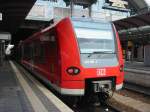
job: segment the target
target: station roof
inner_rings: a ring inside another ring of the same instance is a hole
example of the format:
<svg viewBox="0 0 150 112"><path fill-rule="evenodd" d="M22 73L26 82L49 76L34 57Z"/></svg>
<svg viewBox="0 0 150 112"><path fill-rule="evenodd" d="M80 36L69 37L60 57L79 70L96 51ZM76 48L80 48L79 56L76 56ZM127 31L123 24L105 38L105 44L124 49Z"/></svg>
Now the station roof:
<svg viewBox="0 0 150 112"><path fill-rule="evenodd" d="M132 9L133 7L136 13L136 15L119 20L115 21L114 22L114 23L118 31L123 30L129 29L132 28L138 28L138 27L150 25L150 18L149 20L150 16L150 10L149 12L150 1L148 0L127 0L132 7Z"/></svg>
<svg viewBox="0 0 150 112"><path fill-rule="evenodd" d="M114 21L114 23L116 27L119 32L120 38L123 41L133 40L131 41L137 44L143 44L141 45L145 44L150 43L150 12L146 12L148 13L133 16L128 18L116 21Z"/></svg>
<svg viewBox="0 0 150 112"><path fill-rule="evenodd" d="M11 33L15 31L23 21L28 13L32 7L36 0L8 0L10 1L6 0L0 0L0 13L2 13L2 21L0 21L0 29L1 33L3 31L11 32Z"/></svg>
<svg viewBox="0 0 150 112"><path fill-rule="evenodd" d="M114 22L115 25L118 31L121 30L133 28L137 28L143 26L150 25L150 12L148 12L146 13L133 16L123 19L115 21Z"/></svg>
<svg viewBox="0 0 150 112"><path fill-rule="evenodd" d="M35 2L37 1L35 0L8 0L10 1L4 0L0 0L0 13L2 13L3 19L4 20L0 21L0 31L7 31L11 33L15 31L18 27L22 23ZM145 14L143 15L139 15L137 19L137 17L133 17L126 19L114 22L116 25L118 30L125 29L123 28L128 29L126 28L134 26L138 25L138 26L143 24L147 24L147 20L149 24L149 19L144 17L148 15ZM139 10L144 9L142 8L146 6L146 4L145 0L138 0L140 1L134 0L126 0L128 1L133 5L135 9ZM89 3L88 2L90 1L88 0L75 0L79 2L83 1L85 2L81 4ZM136 20L138 22L135 22L135 18ZM52 1L56 1L54 0L49 0ZM144 19L144 23L143 20L143 18ZM132 22L132 24L129 23ZM139 24L136 23L139 22Z"/></svg>
<svg viewBox="0 0 150 112"><path fill-rule="evenodd" d="M146 2L150 0L126 0L130 3L128 4L132 4L130 5L137 11L135 12L142 13L144 12L147 11L148 6L150 5L149 2Z"/></svg>

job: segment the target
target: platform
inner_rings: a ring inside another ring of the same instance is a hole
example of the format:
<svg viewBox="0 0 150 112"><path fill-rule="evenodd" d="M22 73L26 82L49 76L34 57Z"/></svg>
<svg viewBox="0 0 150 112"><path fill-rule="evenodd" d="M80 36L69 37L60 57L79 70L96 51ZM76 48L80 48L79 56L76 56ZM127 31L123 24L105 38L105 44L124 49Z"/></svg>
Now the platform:
<svg viewBox="0 0 150 112"><path fill-rule="evenodd" d="M134 62L125 62L125 81L128 82L132 83L146 87L150 87L150 81L149 83L150 77L150 67L146 66L145 66L143 62L138 62L132 61Z"/></svg>
<svg viewBox="0 0 150 112"><path fill-rule="evenodd" d="M146 66L145 67L144 62L131 61L133 62L126 61L125 64L125 70L128 69L134 69L144 71L150 71L150 66Z"/></svg>
<svg viewBox="0 0 150 112"><path fill-rule="evenodd" d="M18 82L16 77L9 63L8 62L4 62L3 66L0 67L0 92L1 90L0 95L0 112L25 112L23 111L33 112L33 110L24 92L22 88Z"/></svg>
<svg viewBox="0 0 150 112"><path fill-rule="evenodd" d="M12 62L5 61L2 67L0 67L0 108L0 112L73 112L69 107L62 102L52 93L37 81L31 76L26 76L22 70L20 71L14 63Z"/></svg>
<svg viewBox="0 0 150 112"><path fill-rule="evenodd" d="M135 62L137 61L130 62L126 61L125 64L125 69L124 67L125 72L129 72L141 74L146 74L150 75L150 66L145 66L143 62Z"/></svg>

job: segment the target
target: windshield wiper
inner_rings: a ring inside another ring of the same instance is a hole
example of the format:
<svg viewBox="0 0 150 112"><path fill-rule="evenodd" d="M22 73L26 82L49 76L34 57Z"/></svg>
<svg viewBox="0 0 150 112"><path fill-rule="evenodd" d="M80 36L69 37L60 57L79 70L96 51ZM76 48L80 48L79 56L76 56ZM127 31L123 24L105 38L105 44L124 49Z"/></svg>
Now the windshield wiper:
<svg viewBox="0 0 150 112"><path fill-rule="evenodd" d="M88 57L90 57L94 54L115 54L115 52L109 51L95 51L91 53L89 53Z"/></svg>
<svg viewBox="0 0 150 112"><path fill-rule="evenodd" d="M95 51L90 54L115 54L115 52L109 51Z"/></svg>

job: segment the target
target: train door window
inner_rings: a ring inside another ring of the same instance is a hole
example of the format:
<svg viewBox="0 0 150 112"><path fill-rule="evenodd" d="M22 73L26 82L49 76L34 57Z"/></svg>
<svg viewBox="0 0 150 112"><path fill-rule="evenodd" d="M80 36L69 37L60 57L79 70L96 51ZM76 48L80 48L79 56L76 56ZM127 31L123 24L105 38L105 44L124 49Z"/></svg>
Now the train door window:
<svg viewBox="0 0 150 112"><path fill-rule="evenodd" d="M44 44L40 43L36 43L34 46L34 57L36 61L36 63L41 63L39 64L45 63L45 53Z"/></svg>
<svg viewBox="0 0 150 112"><path fill-rule="evenodd" d="M40 42L41 40L40 47L40 61L43 63L45 63L46 59L46 51L47 47L46 47L50 40L49 36L49 32L46 33L42 35L41 34Z"/></svg>
<svg viewBox="0 0 150 112"><path fill-rule="evenodd" d="M34 55L33 56L36 61L37 56L38 58L37 50L38 52L37 47L37 41L36 43L35 41L33 50L34 54L33 52Z"/></svg>
<svg viewBox="0 0 150 112"><path fill-rule="evenodd" d="M40 44L39 48L40 46L39 51L39 62L41 63L45 63L45 48L43 43L41 44Z"/></svg>
<svg viewBox="0 0 150 112"><path fill-rule="evenodd" d="M33 50L33 54L34 60L36 63L39 59L38 60L39 52L38 54L39 51L38 42L35 42L34 45Z"/></svg>
<svg viewBox="0 0 150 112"><path fill-rule="evenodd" d="M28 50L28 54L29 60L32 60L32 45L30 44L28 48L30 48L26 50Z"/></svg>
<svg viewBox="0 0 150 112"><path fill-rule="evenodd" d="M53 32L50 36L50 49L53 55L50 55L56 57L57 50L57 46L56 37L54 33Z"/></svg>
<svg viewBox="0 0 150 112"><path fill-rule="evenodd" d="M50 40L49 45L50 57L51 61L50 68L50 73L53 74L55 73L53 72L55 72L57 68L56 69L55 65L57 61L57 46L56 37L54 32L53 30L50 34Z"/></svg>
<svg viewBox="0 0 150 112"><path fill-rule="evenodd" d="M34 58L34 44L33 42L30 46L30 58L33 62Z"/></svg>

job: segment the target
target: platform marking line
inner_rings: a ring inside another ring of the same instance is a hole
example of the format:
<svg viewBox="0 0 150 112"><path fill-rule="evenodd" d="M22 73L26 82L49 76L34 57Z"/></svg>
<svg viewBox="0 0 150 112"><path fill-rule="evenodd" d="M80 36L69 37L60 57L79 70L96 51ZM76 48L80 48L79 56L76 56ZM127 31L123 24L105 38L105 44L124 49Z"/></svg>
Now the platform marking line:
<svg viewBox="0 0 150 112"><path fill-rule="evenodd" d="M31 75L29 73L25 75L35 84L35 86L50 100L61 112L75 112L65 104L58 98L49 90L45 87L37 80Z"/></svg>
<svg viewBox="0 0 150 112"><path fill-rule="evenodd" d="M40 100L36 95L25 79L23 77L21 73L17 68L12 61L9 61L9 62L15 73L17 77L17 78L21 85L26 95L32 106L34 111L37 112L48 112L48 111L45 106L44 106Z"/></svg>

